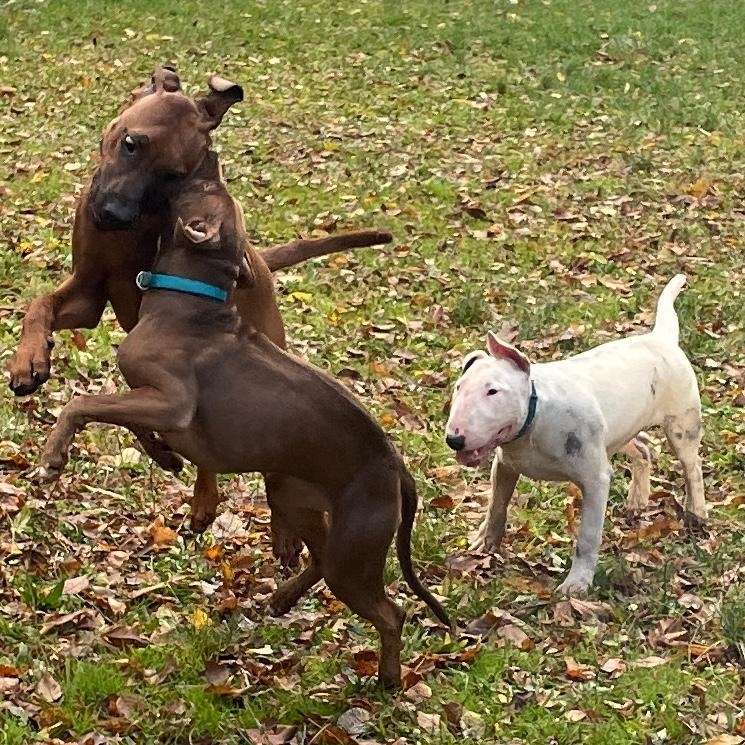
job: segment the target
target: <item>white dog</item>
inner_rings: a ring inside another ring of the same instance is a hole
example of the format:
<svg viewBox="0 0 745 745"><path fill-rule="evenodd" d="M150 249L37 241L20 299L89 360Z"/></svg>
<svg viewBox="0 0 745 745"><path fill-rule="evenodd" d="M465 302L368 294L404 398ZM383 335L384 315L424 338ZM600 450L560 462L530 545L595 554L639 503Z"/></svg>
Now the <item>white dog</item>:
<svg viewBox="0 0 745 745"><path fill-rule="evenodd" d="M592 582L597 562L611 477L609 455L622 450L632 457L632 481L629 493L629 507L642 509L649 500L650 454L637 435L644 428L660 424L684 469L687 495L686 509L693 522L705 521L706 513L699 447L702 435L700 400L695 373L679 345L679 326L673 303L687 279L679 274L668 283L658 300L655 326L650 333L612 341L566 360L532 365L520 351L489 333L487 343L490 355L480 350L467 355L455 390L445 438L462 465L478 465L496 449L492 470L492 500L473 548L497 551L504 535L507 507L519 476L576 483L583 495L581 524L569 575L557 590L567 595L585 592Z"/></svg>

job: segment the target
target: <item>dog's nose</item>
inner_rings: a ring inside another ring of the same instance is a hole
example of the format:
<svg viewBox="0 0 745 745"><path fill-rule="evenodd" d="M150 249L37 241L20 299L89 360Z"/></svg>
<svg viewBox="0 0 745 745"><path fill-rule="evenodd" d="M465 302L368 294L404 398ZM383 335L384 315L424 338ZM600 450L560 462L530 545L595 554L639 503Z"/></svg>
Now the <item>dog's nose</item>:
<svg viewBox="0 0 745 745"><path fill-rule="evenodd" d="M446 435L446 443L449 447L455 451L459 451L463 449L465 445L465 435Z"/></svg>
<svg viewBox="0 0 745 745"><path fill-rule="evenodd" d="M132 205L122 200L109 198L103 204L99 213L99 221L102 226L113 228L128 227L136 218L136 212Z"/></svg>

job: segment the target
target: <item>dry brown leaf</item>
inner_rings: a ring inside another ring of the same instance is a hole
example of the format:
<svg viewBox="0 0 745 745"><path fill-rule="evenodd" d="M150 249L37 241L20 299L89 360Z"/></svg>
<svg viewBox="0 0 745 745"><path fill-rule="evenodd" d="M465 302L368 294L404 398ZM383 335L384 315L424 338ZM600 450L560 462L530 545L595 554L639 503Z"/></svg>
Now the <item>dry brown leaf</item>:
<svg viewBox="0 0 745 745"><path fill-rule="evenodd" d="M496 633L496 637L508 641L520 650L528 650L532 648L534 644L527 634L515 624L509 624L499 628Z"/></svg>
<svg viewBox="0 0 745 745"><path fill-rule="evenodd" d="M172 529L164 524L164 518L160 515L148 528L148 532L151 537L152 544L157 547L167 547L175 544L178 539L178 534Z"/></svg>
<svg viewBox="0 0 745 745"><path fill-rule="evenodd" d="M64 584L62 591L64 595L72 595L81 593L90 587L90 579L87 575L83 575L73 578L67 579Z"/></svg>
<svg viewBox="0 0 745 745"><path fill-rule="evenodd" d="M51 704L61 699L63 691L60 685L49 673L45 673L39 681L36 687L37 694L45 701Z"/></svg>
<svg viewBox="0 0 745 745"><path fill-rule="evenodd" d="M426 712L418 711L416 715L417 724L422 730L431 735L439 732L441 720L440 715L427 713Z"/></svg>
<svg viewBox="0 0 745 745"><path fill-rule="evenodd" d="M656 656L651 656L637 660L633 663L635 667L652 668L660 666L667 663L667 659Z"/></svg>
<svg viewBox="0 0 745 745"><path fill-rule="evenodd" d="M571 657L566 657L564 659L566 668L565 673L566 677L571 680L577 682L584 682L594 679L596 674L593 669L586 665L578 663Z"/></svg>
<svg viewBox="0 0 745 745"><path fill-rule="evenodd" d="M587 713L580 709L573 709L565 712L564 717L569 721L575 723L583 720L587 718Z"/></svg>
<svg viewBox="0 0 745 745"><path fill-rule="evenodd" d="M616 677L622 674L626 671L627 667L626 663L619 658L609 658L600 666L600 670L613 676Z"/></svg>
<svg viewBox="0 0 745 745"><path fill-rule="evenodd" d="M225 685L230 677L230 669L227 665L223 665L218 662L210 661L206 665L204 674L208 683L213 686Z"/></svg>

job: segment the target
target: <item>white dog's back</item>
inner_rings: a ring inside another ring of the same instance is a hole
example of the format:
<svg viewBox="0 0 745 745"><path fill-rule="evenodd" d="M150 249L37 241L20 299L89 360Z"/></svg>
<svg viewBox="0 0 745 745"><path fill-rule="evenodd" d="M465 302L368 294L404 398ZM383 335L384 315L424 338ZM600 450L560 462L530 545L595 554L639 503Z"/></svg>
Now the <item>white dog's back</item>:
<svg viewBox="0 0 745 745"><path fill-rule="evenodd" d="M685 275L675 275L665 288L658 299L655 327L648 333L611 341L567 359L533 366L533 375L537 382L565 386L585 391L599 404L612 440L607 443L610 452L621 446L641 429L662 423L673 402L681 398L689 399L692 391L697 391L695 376L687 358L678 345L679 325L673 302L686 282Z"/></svg>

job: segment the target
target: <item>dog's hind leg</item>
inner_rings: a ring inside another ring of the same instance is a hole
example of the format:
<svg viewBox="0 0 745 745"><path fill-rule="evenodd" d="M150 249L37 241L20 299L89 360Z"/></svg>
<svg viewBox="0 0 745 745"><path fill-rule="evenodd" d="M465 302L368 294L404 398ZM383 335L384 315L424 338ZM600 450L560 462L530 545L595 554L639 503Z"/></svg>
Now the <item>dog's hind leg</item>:
<svg viewBox="0 0 745 745"><path fill-rule="evenodd" d="M690 528L698 527L706 521L707 511L705 500L701 460L699 450L703 432L700 409L700 405L696 402L678 414L669 416L665 419L664 428L668 440L675 454L683 466L686 488L686 522Z"/></svg>
<svg viewBox="0 0 745 745"><path fill-rule="evenodd" d="M399 505L396 496L399 485L391 480L392 470L369 469L342 493L332 513L328 540L322 566L324 578L332 592L354 612L371 623L380 634L379 681L384 687L393 688L400 686L401 676L400 654L402 646L401 635L405 614L386 594L384 579L386 556L399 520Z"/></svg>
<svg viewBox="0 0 745 745"><path fill-rule="evenodd" d="M632 440L621 450L631 458L631 481L627 501L627 510L634 512L644 510L648 506L650 497L651 455L648 446L638 437Z"/></svg>
<svg viewBox="0 0 745 745"><path fill-rule="evenodd" d="M290 538L303 541L307 545L310 556L308 565L301 573L279 586L270 599L270 605L274 615L281 615L289 611L307 591L322 579L321 563L325 548L327 535L327 525L324 512L320 509L325 501L325 495L316 487L301 480L272 474L266 479L272 517L273 548L277 551L279 542ZM279 527L283 534L277 537L276 532ZM297 552L298 558L302 547L301 543Z"/></svg>

